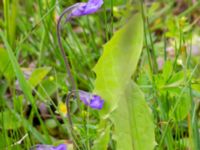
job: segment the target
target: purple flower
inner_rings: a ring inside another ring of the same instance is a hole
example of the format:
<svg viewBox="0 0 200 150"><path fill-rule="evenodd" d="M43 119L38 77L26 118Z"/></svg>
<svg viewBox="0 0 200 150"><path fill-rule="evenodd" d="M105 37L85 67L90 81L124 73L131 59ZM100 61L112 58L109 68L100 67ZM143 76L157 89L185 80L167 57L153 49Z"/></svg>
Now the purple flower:
<svg viewBox="0 0 200 150"><path fill-rule="evenodd" d="M104 100L99 96L98 95L94 95L90 93L83 91L80 90L79 93L79 97L82 102L86 105L89 106L94 109L102 109L104 104Z"/></svg>
<svg viewBox="0 0 200 150"><path fill-rule="evenodd" d="M71 13L70 13L68 17L69 17L69 18L82 16L94 13L99 10L103 3L103 0L90 0L86 3L79 3L79 5L73 9Z"/></svg>
<svg viewBox="0 0 200 150"><path fill-rule="evenodd" d="M47 145L41 144L39 144L34 147L30 149L33 150L67 150L67 148L66 144L61 144L57 146Z"/></svg>

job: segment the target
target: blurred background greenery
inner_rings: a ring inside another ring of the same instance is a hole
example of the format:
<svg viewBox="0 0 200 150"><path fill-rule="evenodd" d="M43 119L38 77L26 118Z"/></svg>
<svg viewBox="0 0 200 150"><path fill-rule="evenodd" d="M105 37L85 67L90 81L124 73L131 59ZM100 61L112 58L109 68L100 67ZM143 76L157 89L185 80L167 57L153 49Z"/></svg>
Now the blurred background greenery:
<svg viewBox="0 0 200 150"><path fill-rule="evenodd" d="M69 140L68 122L65 116L67 112L64 102L70 86L68 81L66 85L66 74L64 64L58 47L56 33L56 24L60 13L67 7L74 4L79 1L71 0L4 0L0 2L0 30L1 34L0 45L0 149L28 149L33 145L40 143L51 144L66 143L71 146L73 141ZM197 0L160 0L154 1L144 0L145 30L146 44L144 41L144 50L138 67L138 71L133 78L135 79L145 93L146 99L154 114L156 130L157 143L165 149L188 149L190 146L190 125L195 128L196 136L196 143L200 143L199 139L200 113L199 103L200 97L200 69L199 65L200 53L200 2ZM126 23L127 17L131 14L135 4L130 0L106 0L102 9L97 13L72 20L71 23L63 24L62 35L64 47L69 58L74 77L79 88L88 91L92 91L95 75L92 70L98 59L102 55L103 46L112 36L114 32ZM85 150L90 148L91 143L95 140L97 125L99 120L97 112L86 108L78 102L72 102L71 109L76 132L80 135L78 144L83 145L81 148ZM179 99L187 101L182 101L184 107L179 108L181 112L175 120L171 122L168 119L172 110L166 105L175 106L174 101L183 90L187 82L191 83L192 95L184 95ZM170 102L163 103L163 108L157 106L156 101L159 103L160 98ZM152 68L155 80L153 83L149 73ZM115 142L110 141L110 149L114 149ZM170 88L166 87L165 82L174 83L169 85L174 87ZM170 126L169 131L164 131L166 125ZM150 52L150 62L147 61L148 57L148 49ZM193 125L189 123L192 118L195 123ZM169 77L173 76L171 80L165 79ZM155 86L156 91L150 88ZM192 97L192 101L187 102Z"/></svg>

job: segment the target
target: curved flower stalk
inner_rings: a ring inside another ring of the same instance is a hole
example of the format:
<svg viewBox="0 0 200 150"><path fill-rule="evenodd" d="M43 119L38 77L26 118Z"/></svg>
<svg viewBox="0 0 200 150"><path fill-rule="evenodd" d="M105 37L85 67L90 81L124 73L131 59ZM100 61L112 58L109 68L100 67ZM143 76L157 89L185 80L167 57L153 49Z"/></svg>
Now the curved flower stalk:
<svg viewBox="0 0 200 150"><path fill-rule="evenodd" d="M76 90L76 85L71 71L69 62L66 55L65 56L65 51L61 41L61 21L65 15L67 15L65 23L70 21L71 19L82 16L91 14L96 12L99 10L103 3L103 0L90 0L86 3L78 3L65 9L60 16L57 23L57 33L58 43L62 56L63 57L66 69L69 79L70 83L72 87L72 92L67 95L67 98L66 103L68 112L67 115L69 122L72 134L73 136L73 126L70 114L69 101L70 97L76 95L77 98L79 96L81 101L88 106L89 106L94 109L101 109L103 106L104 101L97 95L93 95L89 93L82 91Z"/></svg>
<svg viewBox="0 0 200 150"><path fill-rule="evenodd" d="M102 5L103 4L103 0L90 0L86 3L78 3L65 9L61 15L60 16L57 23L57 35L59 47L61 51L65 64L67 73L68 73L69 78L72 88L72 90L75 90L76 88L75 82L72 74L70 68L69 62L65 54L65 53L61 40L61 21L63 17L67 14L68 14L66 21L67 22L71 20L73 18L82 16L94 13L99 10L99 9Z"/></svg>
<svg viewBox="0 0 200 150"><path fill-rule="evenodd" d="M61 144L57 146L47 145L43 144L39 144L35 146L30 149L31 150L67 150L67 148L66 144Z"/></svg>
<svg viewBox="0 0 200 150"><path fill-rule="evenodd" d="M72 90L76 90L76 87L74 79L72 74L70 68L69 62L65 53L61 40L61 21L63 17L67 14L68 14L67 17L66 22L70 21L73 18L82 16L94 13L99 10L99 9L102 5L103 4L103 0L90 0L86 3L78 3L65 9L61 15L60 16L57 23L57 35L59 47L61 51L65 64L66 70L67 71L71 86L72 86Z"/></svg>

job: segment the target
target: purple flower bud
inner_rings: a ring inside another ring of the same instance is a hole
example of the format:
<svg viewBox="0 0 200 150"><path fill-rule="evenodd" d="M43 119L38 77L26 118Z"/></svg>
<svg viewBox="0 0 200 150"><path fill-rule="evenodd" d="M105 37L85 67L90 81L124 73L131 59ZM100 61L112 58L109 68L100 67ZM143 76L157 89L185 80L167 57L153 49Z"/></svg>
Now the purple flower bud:
<svg viewBox="0 0 200 150"><path fill-rule="evenodd" d="M39 144L34 147L30 149L33 150L67 150L67 148L66 144L61 144L57 146L47 145L41 144Z"/></svg>
<svg viewBox="0 0 200 150"><path fill-rule="evenodd" d="M103 3L103 0L90 0L86 3L79 3L79 5L73 9L71 13L70 13L68 17L69 17L69 18L82 16L94 13L99 10Z"/></svg>
<svg viewBox="0 0 200 150"><path fill-rule="evenodd" d="M80 90L79 93L79 97L82 102L86 105L89 106L94 109L102 109L104 104L104 100L99 96L98 95L94 95L90 93L83 91Z"/></svg>

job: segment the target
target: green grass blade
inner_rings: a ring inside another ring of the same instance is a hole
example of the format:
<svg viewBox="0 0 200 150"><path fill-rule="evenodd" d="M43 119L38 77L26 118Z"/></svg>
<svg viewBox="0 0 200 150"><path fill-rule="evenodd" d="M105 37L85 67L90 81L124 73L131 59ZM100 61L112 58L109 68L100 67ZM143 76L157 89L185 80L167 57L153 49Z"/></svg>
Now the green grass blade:
<svg viewBox="0 0 200 150"><path fill-rule="evenodd" d="M16 76L19 81L20 86L22 90L23 91L26 98L32 105L33 108L41 124L41 125L46 137L46 142L50 143L51 141L50 137L49 136L42 120L36 106L36 103L32 95L32 90L28 83L27 82L24 76L16 59L12 49L6 39L3 33L1 32L0 31L0 35L3 40L3 41L8 52L9 57L14 70Z"/></svg>

